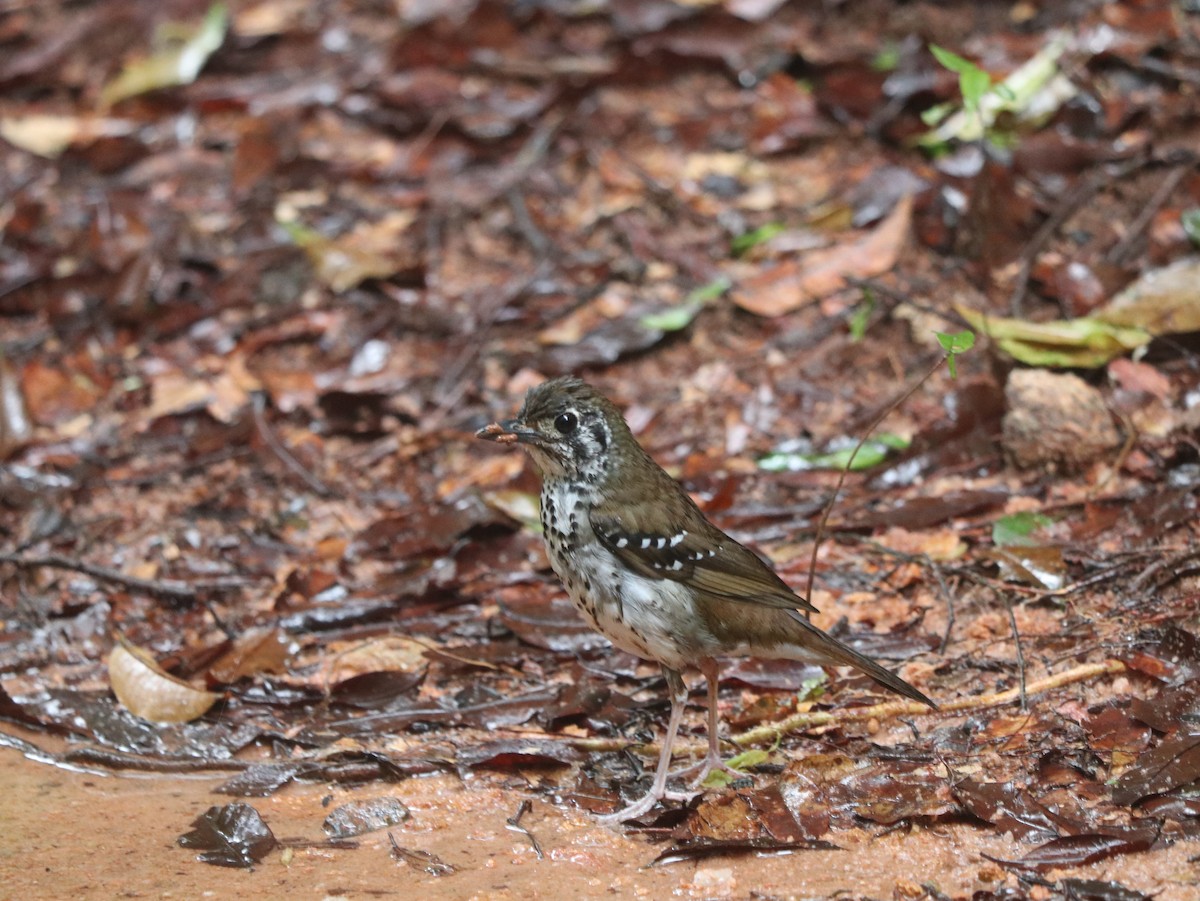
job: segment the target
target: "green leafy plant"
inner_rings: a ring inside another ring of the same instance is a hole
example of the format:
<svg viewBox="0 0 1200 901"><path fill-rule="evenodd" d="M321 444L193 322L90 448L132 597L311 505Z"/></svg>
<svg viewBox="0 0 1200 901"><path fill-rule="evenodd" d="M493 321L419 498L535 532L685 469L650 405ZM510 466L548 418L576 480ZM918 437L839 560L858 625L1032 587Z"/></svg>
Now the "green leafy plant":
<svg viewBox="0 0 1200 901"><path fill-rule="evenodd" d="M732 252L736 256L741 256L752 248L769 240L785 230L783 223L772 222L742 234L733 239L731 245Z"/></svg>
<svg viewBox="0 0 1200 901"><path fill-rule="evenodd" d="M955 333L935 333L940 344L947 354L947 365L951 378L957 378L956 356L969 350L975 345L975 335L970 329Z"/></svg>
<svg viewBox="0 0 1200 901"><path fill-rule="evenodd" d="M958 75L961 100L935 105L922 114L923 120L931 129L916 142L933 151L944 150L952 142L988 142L994 145L1011 145L1016 139L1016 124L1037 126L1048 119L1062 104L1076 93L1075 87L1060 69L1059 62L1070 43L1065 35L1054 35L1044 48L1001 81L994 82L991 75L970 60L936 45L930 45L931 52L942 66ZM998 123L1002 115L1013 124L1002 126Z"/></svg>

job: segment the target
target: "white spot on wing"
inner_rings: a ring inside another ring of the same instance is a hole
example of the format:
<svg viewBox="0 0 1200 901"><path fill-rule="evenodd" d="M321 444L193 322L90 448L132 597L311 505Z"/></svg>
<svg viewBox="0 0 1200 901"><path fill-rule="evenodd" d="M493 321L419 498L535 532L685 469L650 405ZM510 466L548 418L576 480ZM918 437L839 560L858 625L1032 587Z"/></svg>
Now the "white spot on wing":
<svg viewBox="0 0 1200 901"><path fill-rule="evenodd" d="M657 540L657 546L660 550L666 546L667 540L665 537L659 537Z"/></svg>
<svg viewBox="0 0 1200 901"><path fill-rule="evenodd" d="M628 545L628 541L626 537L619 537L616 542L616 547L620 548L624 548Z"/></svg>
<svg viewBox="0 0 1200 901"><path fill-rule="evenodd" d="M687 530L683 530L670 539L670 544L672 547L676 546L683 541L683 540L688 534Z"/></svg>
<svg viewBox="0 0 1200 901"><path fill-rule="evenodd" d="M648 537L643 537L641 541L641 549L648 549L651 545L652 538Z"/></svg>

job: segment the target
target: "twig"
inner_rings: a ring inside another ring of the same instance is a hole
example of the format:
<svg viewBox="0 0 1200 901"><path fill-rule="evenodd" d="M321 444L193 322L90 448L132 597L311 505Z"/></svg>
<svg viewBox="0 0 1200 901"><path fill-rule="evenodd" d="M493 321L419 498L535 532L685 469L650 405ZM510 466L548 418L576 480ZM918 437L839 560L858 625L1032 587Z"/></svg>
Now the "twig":
<svg viewBox="0 0 1200 901"><path fill-rule="evenodd" d="M1193 160L1178 165L1164 177L1163 181L1151 196L1123 236L1106 254L1106 261L1117 266L1125 264L1134 244L1142 235L1156 214L1172 195L1184 178L1192 169L1195 164Z"/></svg>
<svg viewBox="0 0 1200 901"><path fill-rule="evenodd" d="M925 374L875 416L863 433L840 472L832 494L822 513L815 534L805 590L803 597L806 602L811 603L820 546L825 536L827 522L855 458L868 438L885 418L913 395L941 366L948 356L943 354Z"/></svg>
<svg viewBox="0 0 1200 901"><path fill-rule="evenodd" d="M1010 315L1019 318L1022 313L1023 301L1034 264L1043 247L1062 225L1098 191L1109 178L1102 169L1095 169L1084 180L1073 188L1054 211L1043 223L1023 249L1019 257L1020 265L1009 300Z"/></svg>
<svg viewBox="0 0 1200 901"><path fill-rule="evenodd" d="M521 819L531 808L532 802L527 798L522 800L515 814L506 820L506 828L510 830L526 836L529 840L536 856L539 860L544 859L544 853L535 836L525 827L520 824Z"/></svg>
<svg viewBox="0 0 1200 901"><path fill-rule="evenodd" d="M1012 688L997 692L961 698L941 703L937 712L913 701L890 701L870 706L798 713L777 722L762 725L730 737L729 741L742 747L763 742L775 742L784 734L816 726L834 725L858 721L916 716L946 715L1006 705L1021 698L1021 688ZM1096 677L1126 672L1126 665L1114 658L1098 663L1086 664L1028 683L1025 695L1032 696ZM657 752L657 743L638 744L616 739L576 739L571 742L572 746L584 751L615 752L637 747L645 753Z"/></svg>
<svg viewBox="0 0 1200 901"><path fill-rule="evenodd" d="M1018 685L1021 712L1028 711L1028 701L1026 689L1026 664L1021 640L1015 616L1014 608L1011 600L1006 597L1005 604L1015 644L1019 680Z"/></svg>
<svg viewBox="0 0 1200 901"><path fill-rule="evenodd" d="M1171 557L1164 556L1154 563L1150 565L1137 576L1131 584L1129 590L1130 595L1138 596L1159 571L1169 567L1168 578L1162 583L1156 584L1157 589L1183 575L1181 565L1200 556L1200 548L1187 548L1175 556Z"/></svg>
<svg viewBox="0 0 1200 901"><path fill-rule="evenodd" d="M23 570L31 570L39 568L54 568L78 572L100 580L154 596L195 602L202 592L228 592L237 590L251 583L241 578L222 579L191 583L173 579L163 580L145 579L125 574L114 569L97 565L55 554L32 557L9 554L0 554L0 564L9 564Z"/></svg>
<svg viewBox="0 0 1200 901"><path fill-rule="evenodd" d="M302 480L312 490L321 497L332 497L334 492L299 462L275 435L266 419L265 412L266 397L264 392L257 392L254 396L252 406L253 416L257 430L272 453L290 470Z"/></svg>
<svg viewBox="0 0 1200 901"><path fill-rule="evenodd" d="M848 708L836 711L814 711L795 714L776 723L763 725L731 737L731 741L740 746L766 740L773 740L785 733L817 725L914 715L930 715L935 713L922 704L909 701L890 701L867 707ZM1107 660L1101 663L1087 664L1029 683L1025 690L1027 696L1034 695L1098 676L1125 672L1125 664L1117 660ZM987 694L962 698L941 703L939 713L944 714L978 710L1009 704L1021 697L1020 687Z"/></svg>

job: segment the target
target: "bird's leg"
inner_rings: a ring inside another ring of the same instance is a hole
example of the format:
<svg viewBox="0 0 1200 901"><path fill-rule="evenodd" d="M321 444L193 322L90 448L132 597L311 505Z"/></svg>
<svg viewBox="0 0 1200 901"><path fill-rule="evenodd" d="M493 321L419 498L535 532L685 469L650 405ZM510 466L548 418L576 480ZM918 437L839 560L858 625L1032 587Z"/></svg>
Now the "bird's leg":
<svg viewBox="0 0 1200 901"><path fill-rule="evenodd" d="M606 825L615 825L626 820L641 816L649 811L663 798L674 800L689 800L694 794L668 792L666 786L674 742L682 719L687 700L687 690L680 673L663 665L662 669L671 697L671 710L652 785L645 795L617 812L597 817L597 821Z"/></svg>
<svg viewBox="0 0 1200 901"><path fill-rule="evenodd" d="M684 776L699 772L689 786L694 789L702 785L712 771L723 770L736 779L746 778L746 774L738 771L724 763L721 757L719 741L719 713L718 706L719 664L714 658L707 658L699 662L698 667L705 678L707 690L707 727L708 747L706 756L703 761L678 772L674 775Z"/></svg>

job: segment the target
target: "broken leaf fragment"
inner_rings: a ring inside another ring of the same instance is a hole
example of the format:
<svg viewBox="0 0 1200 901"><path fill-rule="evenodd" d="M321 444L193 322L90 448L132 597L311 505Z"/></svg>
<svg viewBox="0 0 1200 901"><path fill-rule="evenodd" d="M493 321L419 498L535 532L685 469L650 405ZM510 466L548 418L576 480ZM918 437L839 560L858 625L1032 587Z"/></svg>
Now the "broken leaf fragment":
<svg viewBox="0 0 1200 901"><path fill-rule="evenodd" d="M960 304L955 307L975 330L988 335L1002 351L1020 362L1033 366L1068 368L1095 368L1149 343L1152 335L1143 328L1115 325L1094 316L1043 323L1014 318L990 316Z"/></svg>
<svg viewBox="0 0 1200 901"><path fill-rule="evenodd" d="M192 27L175 24L160 29L155 40L158 49L151 55L128 62L122 70L102 91L101 104L110 106L124 99L162 88L189 84L194 81L209 58L223 43L228 28L228 10L224 4L213 4L200 24Z"/></svg>
<svg viewBox="0 0 1200 901"><path fill-rule="evenodd" d="M129 711L146 720L163 723L189 722L203 715L220 696L214 693L199 689L163 671L148 652L131 644L123 636L118 636L117 643L110 655L108 664L110 683L118 699Z"/></svg>
<svg viewBox="0 0 1200 901"><path fill-rule="evenodd" d="M410 248L402 238L416 219L414 210L399 210L386 215L376 222L363 222L339 237L330 238L295 221L288 221L277 214L277 219L294 243L302 249L308 257L319 279L339 294L371 279L386 279L413 267L414 260Z"/></svg>
<svg viewBox="0 0 1200 901"><path fill-rule="evenodd" d="M1193 256L1145 273L1095 313L1095 317L1112 326L1143 330L1152 335L1173 334L1200 330L1200 257Z"/></svg>
<svg viewBox="0 0 1200 901"><path fill-rule="evenodd" d="M881 432L877 437L866 440L859 448L856 441L826 452L814 452L784 447L777 451L766 455L758 461L759 468L768 471L801 471L815 469L823 469L859 471L878 465L894 450L905 450L911 441L898 435Z"/></svg>

